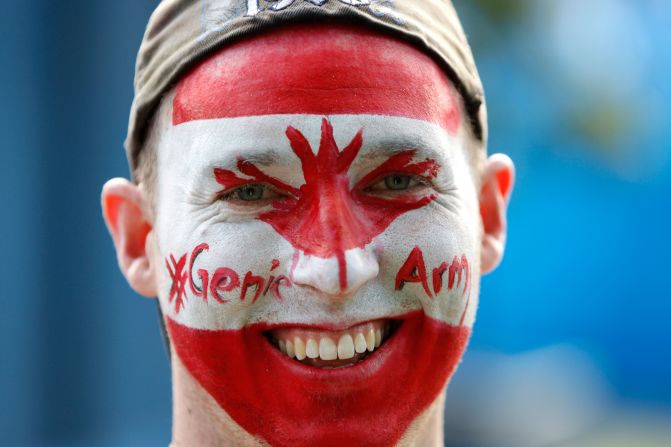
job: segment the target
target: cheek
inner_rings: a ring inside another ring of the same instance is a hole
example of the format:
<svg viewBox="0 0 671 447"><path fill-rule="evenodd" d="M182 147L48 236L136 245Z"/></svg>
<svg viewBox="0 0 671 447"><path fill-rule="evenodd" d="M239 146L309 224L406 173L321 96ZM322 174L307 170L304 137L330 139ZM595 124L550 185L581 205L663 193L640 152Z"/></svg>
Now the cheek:
<svg viewBox="0 0 671 447"><path fill-rule="evenodd" d="M421 304L426 315L454 326L472 326L478 291L479 273L478 253L473 220L446 210L439 203L434 203L422 209L398 219L377 240L377 249L380 255L380 280L394 288L394 292Z"/></svg>
<svg viewBox="0 0 671 447"><path fill-rule="evenodd" d="M159 298L164 312L176 321L197 328L240 328L248 322L251 309L264 300L281 300L282 293L289 284L286 275L290 266L292 248L266 224L256 219L237 223L214 223L210 225L191 226L177 223L159 233L158 254Z"/></svg>

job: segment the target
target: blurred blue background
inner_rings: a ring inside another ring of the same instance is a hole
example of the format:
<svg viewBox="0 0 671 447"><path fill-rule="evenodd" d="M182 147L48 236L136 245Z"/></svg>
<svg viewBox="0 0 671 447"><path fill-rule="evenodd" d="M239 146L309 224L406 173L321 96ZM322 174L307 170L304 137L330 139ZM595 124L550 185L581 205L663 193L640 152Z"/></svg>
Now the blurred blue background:
<svg viewBox="0 0 671 447"><path fill-rule="evenodd" d="M461 446L663 446L671 441L671 282L671 107L671 2L664 0L455 0L474 50L488 96L491 132L489 150L509 153L517 165L517 182L510 208L507 255L499 270L483 279L480 308L470 348L449 390L447 408L448 445ZM99 195L102 184L111 177L128 175L122 147L131 100L134 59L147 20L156 2L135 0L50 2L45 1L3 2L0 82L2 146L0 167L3 196L0 329L0 430L3 446L167 445L170 438L171 405L169 368L159 335L154 302L134 295L117 269L114 251L100 215Z"/></svg>

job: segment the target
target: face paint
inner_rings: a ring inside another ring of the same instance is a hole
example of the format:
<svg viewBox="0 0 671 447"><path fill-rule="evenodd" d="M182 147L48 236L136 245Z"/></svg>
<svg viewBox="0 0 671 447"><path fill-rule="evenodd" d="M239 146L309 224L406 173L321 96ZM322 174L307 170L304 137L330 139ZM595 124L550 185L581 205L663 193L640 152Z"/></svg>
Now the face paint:
<svg viewBox="0 0 671 447"><path fill-rule="evenodd" d="M467 257L463 255L460 260L456 255L449 267L446 262L441 263L438 267L434 268L432 273L433 291L438 297L443 288L443 275L449 270L448 277L447 290L451 290L462 287L461 294L467 298L462 315L459 321L459 326L463 325L469 303L471 287L470 280L471 273ZM399 291L402 290L406 283L420 283L429 298L433 298L434 295L430 291L428 282L427 271L424 261L422 250L416 246L411 252L405 262L399 270L396 276L395 285L395 289Z"/></svg>
<svg viewBox="0 0 671 447"><path fill-rule="evenodd" d="M442 392L447 377L451 376L467 342L469 330L465 327L447 325L416 312L402 316L403 324L369 359L346 368L319 370L290 359L267 342L262 333L272 327L262 324L249 326L242 330L194 330L169 320L169 329L172 341L183 349L178 351L182 361L201 384L241 426L251 433L260 436L274 446L317 446L324 447L393 445L400 438L411 421ZM216 374L200 372L203 367L223 373Z"/></svg>
<svg viewBox="0 0 671 447"><path fill-rule="evenodd" d="M305 27L275 32L270 40L262 38L236 44L198 67L179 84L173 102L173 125L165 134L158 153L157 244L164 266L160 298L175 351L189 372L243 429L275 446L392 445L440 394L465 348L474 317L477 286L478 209L474 184L467 164L456 96L444 75L428 57L407 45L370 32L344 27Z"/></svg>
<svg viewBox="0 0 671 447"><path fill-rule="evenodd" d="M358 132L350 144L340 152L333 138L333 128L327 120L323 118L319 151L316 156L306 139L296 128L288 127L286 131L293 152L300 159L305 183L297 189L265 174L252 164L238 162L238 170L251 178L240 178L230 171L215 168L215 176L218 182L227 189L258 182L265 182L291 194L293 198L274 205L274 209L260 215L259 219L269 224L303 254L323 258L337 257L340 289L347 289L346 250L356 248L362 249L381 233L401 214L428 204L436 196L415 197L408 195L387 199L379 199L363 192L365 187L387 175L399 172L416 175L424 175L429 179L436 176L439 169L434 159L412 164L413 151L405 151L391 157L359 181L350 192L348 172L362 145L362 131Z"/></svg>
<svg viewBox="0 0 671 447"><path fill-rule="evenodd" d="M204 303L208 303L208 295L221 304L229 303L229 299L224 297L229 292L240 290L239 300L244 302L248 295L253 294L250 303L254 304L260 296L265 296L270 292L275 299L282 301L281 287L291 287L292 283L285 275L275 276L271 274L268 278L255 275L249 270L242 276L230 267L219 267L212 272L202 268L197 270L198 282L194 278L194 265L202 252L209 250L209 244L203 243L193 249L189 263L190 267L189 272L176 274L166 259L166 264L172 283L168 300L169 304L174 304L174 311L176 315L184 305L186 295L186 281L194 297L202 298ZM278 259L273 259L270 268L271 272L280 266ZM182 269L185 263L187 254L183 254L178 264ZM169 258L174 265L175 256L171 254Z"/></svg>

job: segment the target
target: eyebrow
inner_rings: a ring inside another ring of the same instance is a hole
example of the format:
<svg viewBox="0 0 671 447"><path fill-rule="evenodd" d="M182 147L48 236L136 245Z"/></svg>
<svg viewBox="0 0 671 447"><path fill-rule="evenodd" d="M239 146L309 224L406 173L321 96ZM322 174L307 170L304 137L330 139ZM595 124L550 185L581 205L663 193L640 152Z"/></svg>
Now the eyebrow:
<svg viewBox="0 0 671 447"><path fill-rule="evenodd" d="M218 168L232 170L237 170L237 166L240 161L258 166L271 166L279 164L282 158L277 150L269 149L268 150L254 151L247 152L243 154L242 153L235 157L228 157L224 159L216 159L209 163L210 166L215 166Z"/></svg>
<svg viewBox="0 0 671 447"><path fill-rule="evenodd" d="M390 138L379 141L359 153L359 158L368 161L380 158L388 158L403 152L410 150L415 151L415 157L422 159L432 159L436 160L446 156L446 151L441 151L433 145L421 139L417 139L414 135L412 139L394 138Z"/></svg>
<svg viewBox="0 0 671 447"><path fill-rule="evenodd" d="M448 155L446 151L439 148L422 138L417 138L417 134L404 138L400 136L389 137L367 145L358 154L357 158L364 162L373 162L379 159L385 159L409 150L415 151L415 159L431 159L435 160L442 159ZM238 156L216 159L208 164L208 170L214 167L221 169L238 171L238 162L249 163L259 167L276 166L280 164L290 165L299 158L293 153L283 154L274 149L242 150Z"/></svg>

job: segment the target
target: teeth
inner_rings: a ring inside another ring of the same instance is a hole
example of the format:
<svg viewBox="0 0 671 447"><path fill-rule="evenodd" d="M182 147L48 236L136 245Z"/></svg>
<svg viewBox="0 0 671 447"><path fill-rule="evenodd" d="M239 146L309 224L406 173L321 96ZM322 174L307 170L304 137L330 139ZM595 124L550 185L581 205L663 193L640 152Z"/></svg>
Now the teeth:
<svg viewBox="0 0 671 447"><path fill-rule="evenodd" d="M339 359L346 359L353 358L355 350L353 341L351 335L347 334L341 336L338 343L337 352Z"/></svg>
<svg viewBox="0 0 671 447"><path fill-rule="evenodd" d="M375 334L373 329L371 329L367 332L366 337L366 342L368 351L371 352L375 349Z"/></svg>
<svg viewBox="0 0 671 447"><path fill-rule="evenodd" d="M355 348L356 353L362 353L366 351L367 347L366 339L362 333L358 333L360 334L357 334L354 342Z"/></svg>
<svg viewBox="0 0 671 447"><path fill-rule="evenodd" d="M285 345L286 347L286 354L291 358L293 358L295 354L294 345L291 340L287 340Z"/></svg>
<svg viewBox="0 0 671 447"><path fill-rule="evenodd" d="M302 360L306 358L306 347L304 342L301 338L297 337L295 338L294 339L294 349L296 357L298 360Z"/></svg>
<svg viewBox="0 0 671 447"><path fill-rule="evenodd" d="M372 352L379 348L390 332L389 324L379 321L359 325L338 333L331 332L321 331L302 329L282 329L274 331L272 335L277 341L277 347L281 352L289 357L302 361L307 358L328 361L353 359L352 364L360 360L356 355ZM339 366L346 366L348 363L333 363Z"/></svg>
<svg viewBox="0 0 671 447"><path fill-rule="evenodd" d="M338 358L336 345L330 338L325 337L320 340L319 349L319 355L322 360L334 360Z"/></svg>
<svg viewBox="0 0 671 447"><path fill-rule="evenodd" d="M320 356L319 355L319 348L315 340L310 338L307 342L306 347L306 354L308 358L315 359Z"/></svg>

